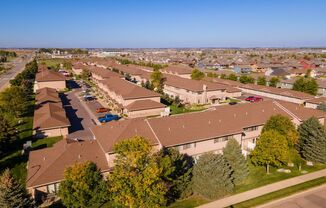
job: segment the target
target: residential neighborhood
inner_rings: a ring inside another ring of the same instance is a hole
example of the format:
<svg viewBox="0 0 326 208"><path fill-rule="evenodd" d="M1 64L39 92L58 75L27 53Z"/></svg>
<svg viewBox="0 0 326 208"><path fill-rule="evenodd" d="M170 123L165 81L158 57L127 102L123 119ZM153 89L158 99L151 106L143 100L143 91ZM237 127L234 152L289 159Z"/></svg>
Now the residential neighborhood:
<svg viewBox="0 0 326 208"><path fill-rule="evenodd" d="M244 208L251 207L274 208L284 207L297 208L323 208L326 203L326 38L326 32L321 23L325 16L326 3L316 0L309 2L259 2L255 0L244 2L236 0L216 2L207 0L183 2L156 1L152 2L114 1L46 2L36 0L29 3L6 2L3 6L8 9L1 15L6 31L0 34L0 207L11 208L57 207L62 208L128 208L216 208L223 207ZM10 13L16 15L11 19L4 17Z"/></svg>

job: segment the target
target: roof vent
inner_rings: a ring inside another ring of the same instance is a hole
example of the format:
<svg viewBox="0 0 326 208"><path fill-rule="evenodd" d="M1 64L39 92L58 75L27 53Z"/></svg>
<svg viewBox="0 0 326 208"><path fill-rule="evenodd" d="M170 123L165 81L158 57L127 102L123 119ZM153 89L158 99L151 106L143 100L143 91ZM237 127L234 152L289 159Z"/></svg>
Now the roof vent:
<svg viewBox="0 0 326 208"><path fill-rule="evenodd" d="M44 162L46 159L46 157L43 157Z"/></svg>
<svg viewBox="0 0 326 208"><path fill-rule="evenodd" d="M262 110L263 114L265 111L263 108Z"/></svg>
<svg viewBox="0 0 326 208"><path fill-rule="evenodd" d="M221 120L219 118L219 123L221 123Z"/></svg>
<svg viewBox="0 0 326 208"><path fill-rule="evenodd" d="M247 117L248 113L248 112L245 113Z"/></svg>
<svg viewBox="0 0 326 208"><path fill-rule="evenodd" d="M211 121L209 119L208 124L211 124Z"/></svg>
<svg viewBox="0 0 326 208"><path fill-rule="evenodd" d="M136 127L135 130L136 134L138 131Z"/></svg>
<svg viewBox="0 0 326 208"><path fill-rule="evenodd" d="M79 153L78 158L81 159L81 154L80 155Z"/></svg>
<svg viewBox="0 0 326 208"><path fill-rule="evenodd" d="M183 123L182 127L185 128L185 125Z"/></svg>
<svg viewBox="0 0 326 208"><path fill-rule="evenodd" d="M170 127L168 127L168 130L171 131Z"/></svg>
<svg viewBox="0 0 326 208"><path fill-rule="evenodd" d="M234 117L236 117L236 114L234 112Z"/></svg>

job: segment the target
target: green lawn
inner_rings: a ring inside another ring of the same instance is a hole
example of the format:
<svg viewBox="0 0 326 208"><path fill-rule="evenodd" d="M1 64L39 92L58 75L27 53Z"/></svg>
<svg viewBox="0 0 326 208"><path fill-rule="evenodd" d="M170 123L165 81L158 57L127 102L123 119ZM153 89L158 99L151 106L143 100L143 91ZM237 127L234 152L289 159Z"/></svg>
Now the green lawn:
<svg viewBox="0 0 326 208"><path fill-rule="evenodd" d="M177 114L193 112L205 110L206 108L204 106L200 105L184 106L179 107L174 104L173 104L169 106L170 108L171 115L173 115Z"/></svg>
<svg viewBox="0 0 326 208"><path fill-rule="evenodd" d="M276 172L276 168L270 168L271 174L267 175L265 167L255 166L249 163L250 172L249 176L242 184L235 188L234 193L240 193L246 191L266 185L297 176L301 175L303 174L299 172L297 167L285 167L283 168L291 169L292 173L282 173ZM199 205L204 204L209 202L208 200L198 196L194 196L187 199L176 202L170 205L169 207L195 207ZM316 164L312 167L302 164L302 170L308 171L308 173L312 172L326 168L326 164ZM181 205L185 204L185 206Z"/></svg>
<svg viewBox="0 0 326 208"><path fill-rule="evenodd" d="M28 155L22 155L21 152L23 145L27 141L31 140L33 149L39 149L52 146L55 142L59 141L62 137L56 137L40 139L33 139L32 135L33 133L32 129L33 121L33 117L26 117L22 119L23 123L17 126L16 128L19 133L18 135L19 139L15 143L11 145L12 147L6 156L0 159L0 171L5 170L3 169L10 168L12 171L14 176L24 184L26 180L27 173L26 166L28 159Z"/></svg>
<svg viewBox="0 0 326 208"><path fill-rule="evenodd" d="M62 63L63 63L63 59L41 59L40 61L39 59L40 63L45 63L48 67L55 68Z"/></svg>
<svg viewBox="0 0 326 208"><path fill-rule="evenodd" d="M174 203L167 207L170 208L191 208L196 207L198 206L209 202L210 201L199 196L193 196L187 199L178 201Z"/></svg>
<svg viewBox="0 0 326 208"><path fill-rule="evenodd" d="M230 207L235 208L247 208L252 207L269 202L270 201L285 197L294 194L308 189L313 187L317 187L318 186L326 183L326 177L322 177L314 180L290 187L265 195L237 204Z"/></svg>

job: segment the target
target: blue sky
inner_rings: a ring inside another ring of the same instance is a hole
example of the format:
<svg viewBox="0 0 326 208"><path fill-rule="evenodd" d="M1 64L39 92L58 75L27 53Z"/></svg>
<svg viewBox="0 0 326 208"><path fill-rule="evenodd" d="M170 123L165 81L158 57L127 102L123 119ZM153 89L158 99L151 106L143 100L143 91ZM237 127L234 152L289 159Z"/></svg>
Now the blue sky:
<svg viewBox="0 0 326 208"><path fill-rule="evenodd" d="M319 47L326 46L326 0L320 0L132 0L13 0L2 0L0 10L0 47L110 47L114 48L118 47L297 47L306 46Z"/></svg>

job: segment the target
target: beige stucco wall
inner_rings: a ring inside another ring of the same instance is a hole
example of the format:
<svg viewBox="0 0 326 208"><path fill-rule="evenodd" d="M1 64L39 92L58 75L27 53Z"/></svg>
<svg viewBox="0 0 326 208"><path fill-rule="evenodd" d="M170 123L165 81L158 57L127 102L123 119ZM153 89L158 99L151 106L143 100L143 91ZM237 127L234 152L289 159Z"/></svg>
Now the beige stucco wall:
<svg viewBox="0 0 326 208"><path fill-rule="evenodd" d="M61 91L59 90L64 90L66 87L66 81L62 80L64 81L55 81L43 82L39 82L35 81L34 88L34 92L36 92L36 90L47 87L57 89L55 90Z"/></svg>
<svg viewBox="0 0 326 208"><path fill-rule="evenodd" d="M191 147L187 149L183 149L182 146L175 146L179 151L180 153L187 154L191 156L196 156L200 155L204 153L211 152L221 153L223 149L226 145L227 141L219 142L214 143L214 139L210 139L208 140L197 142L191 143ZM233 137L234 138L241 144L241 134L236 134L231 136Z"/></svg>
<svg viewBox="0 0 326 208"><path fill-rule="evenodd" d="M240 90L239 92L235 92L229 93L231 92L226 92L226 97L233 97L234 98L241 97L242 93Z"/></svg>
<svg viewBox="0 0 326 208"><path fill-rule="evenodd" d="M35 138L36 137L38 138L49 137L61 136L65 137L67 136L69 132L68 131L68 127L64 127L62 128L58 128L43 130L38 130L34 131Z"/></svg>
<svg viewBox="0 0 326 208"><path fill-rule="evenodd" d="M211 102L210 97L214 96L220 99L220 100L224 100L226 96L226 93L223 91L219 90L213 91L195 92L184 89L173 87L174 86L165 85L163 90L164 92L165 93L173 97L179 96L179 97L184 103L197 104L206 104Z"/></svg>
<svg viewBox="0 0 326 208"><path fill-rule="evenodd" d="M165 107L161 108L159 108L143 110L129 112L127 109L124 109L124 114L128 115L128 118L132 118L145 117L149 116L160 115L162 111L163 112L165 111Z"/></svg>

